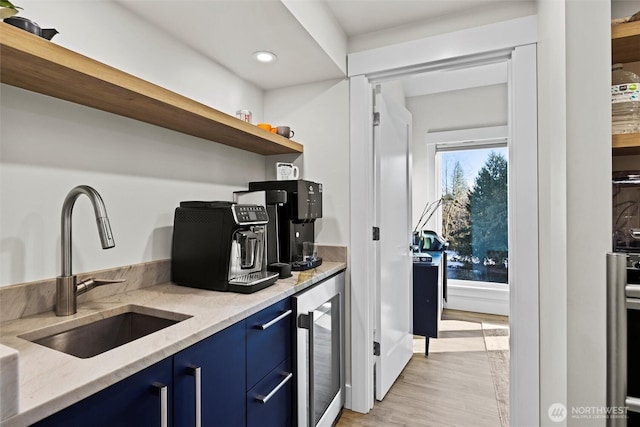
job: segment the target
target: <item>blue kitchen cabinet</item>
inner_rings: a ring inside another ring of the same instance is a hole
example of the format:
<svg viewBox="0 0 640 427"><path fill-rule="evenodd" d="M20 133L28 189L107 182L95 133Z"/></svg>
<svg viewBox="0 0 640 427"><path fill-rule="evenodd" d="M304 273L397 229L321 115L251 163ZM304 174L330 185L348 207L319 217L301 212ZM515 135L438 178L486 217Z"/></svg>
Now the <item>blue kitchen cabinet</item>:
<svg viewBox="0 0 640 427"><path fill-rule="evenodd" d="M118 427L161 426L161 416L166 416L169 424L172 416L172 359L168 358L141 371L33 425L39 427L67 426ZM164 409L166 413L162 414L161 395L159 387L165 386L166 398Z"/></svg>
<svg viewBox="0 0 640 427"><path fill-rule="evenodd" d="M245 379L246 375L245 352L245 321L242 321L174 355L173 359L174 379L174 425L182 427L195 426L198 411L203 426L245 426L246 409L245 398ZM200 404L196 406L198 399Z"/></svg>
<svg viewBox="0 0 640 427"><path fill-rule="evenodd" d="M291 362L292 358L291 349L292 338L291 334L293 318L290 299L287 298L268 307L246 319L246 343L247 347L246 360L247 369L246 386L247 427L287 427L292 425L293 413L293 393L294 375Z"/></svg>

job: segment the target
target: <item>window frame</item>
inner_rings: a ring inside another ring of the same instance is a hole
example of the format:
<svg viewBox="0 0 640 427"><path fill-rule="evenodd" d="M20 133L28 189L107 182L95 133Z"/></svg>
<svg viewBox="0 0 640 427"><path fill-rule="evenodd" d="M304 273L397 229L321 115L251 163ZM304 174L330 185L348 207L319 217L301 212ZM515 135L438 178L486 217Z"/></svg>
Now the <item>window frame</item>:
<svg viewBox="0 0 640 427"><path fill-rule="evenodd" d="M446 152L487 148L499 148L506 147L509 151L508 126L498 126L492 127L474 128L450 131L427 133L427 150L428 162L427 167L434 172L427 175L428 200L438 200L442 195L442 178L441 153ZM481 290L494 291L504 291L510 288L510 274L506 283L453 279L447 280L450 287L462 289L474 289L474 294ZM439 208L427 225L441 235L442 231L442 212ZM509 163L509 155L507 150L507 160ZM511 204L510 198L508 201L509 209ZM509 246L509 257L511 254L511 247Z"/></svg>

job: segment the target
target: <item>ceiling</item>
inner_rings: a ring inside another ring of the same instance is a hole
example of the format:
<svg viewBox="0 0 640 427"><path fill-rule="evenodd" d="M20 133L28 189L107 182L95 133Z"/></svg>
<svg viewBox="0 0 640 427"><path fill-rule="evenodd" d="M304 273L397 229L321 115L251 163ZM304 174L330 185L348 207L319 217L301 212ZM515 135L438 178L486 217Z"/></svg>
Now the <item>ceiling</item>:
<svg viewBox="0 0 640 427"><path fill-rule="evenodd" d="M180 1L154 0L114 0L144 20L160 28L185 44L260 88L267 90L330 79L344 77L345 73L329 56L312 35L292 13L285 3L300 1L317 1L333 20L337 22L343 33L339 35L345 40L350 37L418 23L419 22L462 13L470 8L497 3L514 2L523 0L286 0L184 0ZM253 53L262 50L274 52L279 59L273 64L259 64L252 57ZM179 3L180 19L176 19L176 7L166 7L170 4L174 6Z"/></svg>
<svg viewBox="0 0 640 427"><path fill-rule="evenodd" d="M444 16L459 14L476 7L493 3L503 3L507 1L489 0L323 0L327 4L345 32L349 36L360 35L421 22Z"/></svg>

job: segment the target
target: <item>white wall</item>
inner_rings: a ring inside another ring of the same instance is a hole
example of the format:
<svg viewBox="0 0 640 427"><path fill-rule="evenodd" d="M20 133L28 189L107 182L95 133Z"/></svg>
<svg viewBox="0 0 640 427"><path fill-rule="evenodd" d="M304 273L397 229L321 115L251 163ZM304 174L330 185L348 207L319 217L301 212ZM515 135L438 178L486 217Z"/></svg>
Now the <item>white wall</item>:
<svg viewBox="0 0 640 427"><path fill-rule="evenodd" d="M635 0L611 0L611 18L624 18L629 17L634 14L640 11L640 4Z"/></svg>
<svg viewBox="0 0 640 427"><path fill-rule="evenodd" d="M605 405L605 254L610 248L611 210L611 151L609 90L610 80L610 3L606 0L583 2L567 0L540 0L539 5L538 87L539 101L539 177L540 343L540 419L542 425L605 425L605 419L574 419L569 415L565 422L555 423L548 416L549 405L562 402L571 411L572 407ZM593 89L584 92L585 86Z"/></svg>
<svg viewBox="0 0 640 427"><path fill-rule="evenodd" d="M428 198L427 177L434 172L429 170L426 140L427 133L432 132L503 125L507 125L507 89L506 84L502 84L416 97L408 97L406 105L413 116L413 218L412 225L416 224L427 202L433 202Z"/></svg>
<svg viewBox="0 0 640 427"><path fill-rule="evenodd" d="M301 179L310 180L323 184L323 218L316 221L315 229L317 242L328 245L349 245L349 103L348 80L331 80L322 82L276 90L266 91L264 100L265 120L274 126L281 125L290 126L296 133L294 139L304 145L304 156L270 156L267 160L267 177L275 176L275 161L282 159L292 161L300 167Z"/></svg>
<svg viewBox="0 0 640 427"><path fill-rule="evenodd" d="M8 86L1 85L0 204L0 285L4 285L54 277L60 274L60 212L64 197L72 187L83 183L93 186L102 194L111 221L116 247L107 251L101 250L90 205L85 197L79 198L74 213L73 270L77 272L107 268L170 257L173 210L182 199L231 200L233 191L245 188L248 181L265 179L265 157ZM238 107L253 110L255 120L262 120L262 91L142 22L115 3L102 1L41 1L27 2L21 15L32 19L45 27L56 27L60 32L54 42L192 98L233 115Z"/></svg>

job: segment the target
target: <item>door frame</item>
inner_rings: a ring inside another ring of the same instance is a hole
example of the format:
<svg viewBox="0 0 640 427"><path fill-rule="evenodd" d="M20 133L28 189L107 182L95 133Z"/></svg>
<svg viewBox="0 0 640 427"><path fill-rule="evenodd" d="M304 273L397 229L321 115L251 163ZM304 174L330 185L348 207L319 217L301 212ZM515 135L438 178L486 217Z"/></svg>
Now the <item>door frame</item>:
<svg viewBox="0 0 640 427"><path fill-rule="evenodd" d="M366 414L374 405L373 382L373 319L374 301L371 286L374 282L372 261L374 252L371 232L373 225L373 144L372 84L418 72L433 71L508 60L509 140L514 142L508 157L511 165L509 195L514 204L509 212L510 244L514 254L510 264L510 283L519 284L510 293L511 360L510 381L510 417L514 425L539 424L539 339L538 264L537 109L536 54L537 32L537 16L516 19L356 53L349 55L350 101L350 205L351 333L351 382L347 385L346 407Z"/></svg>

